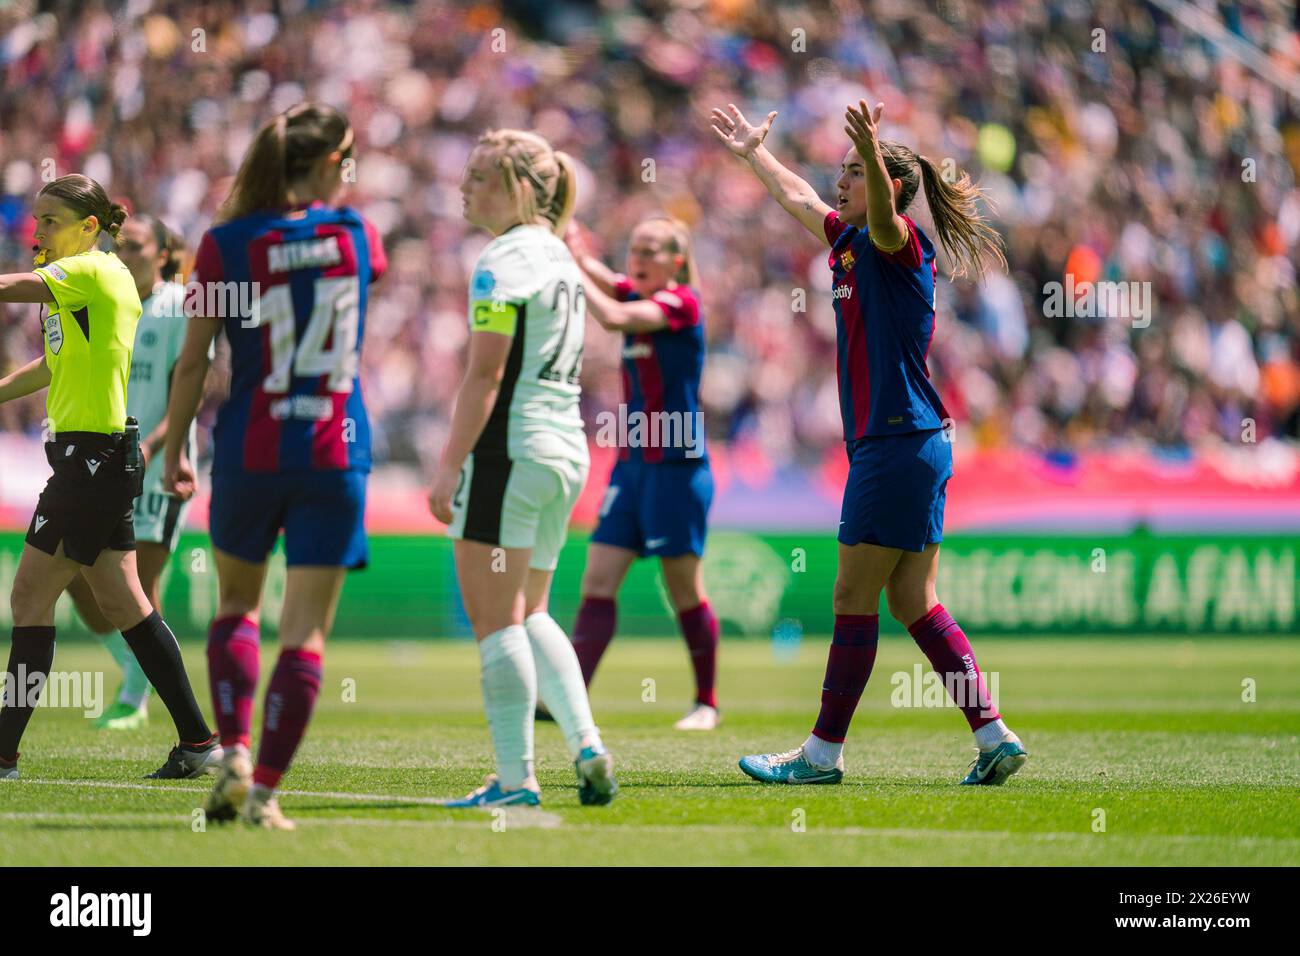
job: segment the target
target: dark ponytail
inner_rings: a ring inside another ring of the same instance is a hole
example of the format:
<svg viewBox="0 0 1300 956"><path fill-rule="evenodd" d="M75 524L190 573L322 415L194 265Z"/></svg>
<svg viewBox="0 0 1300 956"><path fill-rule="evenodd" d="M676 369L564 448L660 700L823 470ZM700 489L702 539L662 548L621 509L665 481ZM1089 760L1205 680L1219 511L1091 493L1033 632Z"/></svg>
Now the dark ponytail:
<svg viewBox="0 0 1300 956"><path fill-rule="evenodd" d="M38 193L54 197L73 210L79 218L96 217L100 233L107 232L112 238L115 249L121 242L119 235L121 227L128 215L126 208L121 204L110 201L104 188L96 181L81 174L69 174L47 183Z"/></svg>
<svg viewBox="0 0 1300 956"><path fill-rule="evenodd" d="M346 156L351 150L353 133L346 117L332 106L310 102L299 103L263 124L257 133L240 166L230 192L216 216L217 223L239 218L260 211L278 209L288 204L288 188L295 180L308 173L318 160L336 150L341 150Z"/></svg>
<svg viewBox="0 0 1300 956"><path fill-rule="evenodd" d="M1005 270L1006 262L1002 238L977 211L976 202L984 195L966 172L955 184L947 182L932 162L903 144L881 140L880 147L890 179L900 179L902 186L896 205L900 213L909 207L919 188L923 188L935 227L937 237L953 262L953 277L984 272L984 255L986 251Z"/></svg>
<svg viewBox="0 0 1300 956"><path fill-rule="evenodd" d="M164 253L168 256L158 268L164 281L172 281L181 269L184 244L181 238L156 217L148 214L138 214L137 219L149 228L160 253Z"/></svg>

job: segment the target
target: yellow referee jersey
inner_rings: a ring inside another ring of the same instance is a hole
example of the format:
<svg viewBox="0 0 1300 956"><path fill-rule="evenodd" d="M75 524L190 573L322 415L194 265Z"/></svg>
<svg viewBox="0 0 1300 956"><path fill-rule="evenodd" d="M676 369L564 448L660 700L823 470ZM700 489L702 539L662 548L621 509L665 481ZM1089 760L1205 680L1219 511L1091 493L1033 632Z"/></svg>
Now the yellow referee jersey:
<svg viewBox="0 0 1300 956"><path fill-rule="evenodd" d="M135 334L142 308L134 280L125 264L113 253L93 250L60 259L34 270L45 281L55 301L42 306L46 362L52 374L47 397L47 412L54 432L93 432L110 434L125 428L127 386Z"/></svg>

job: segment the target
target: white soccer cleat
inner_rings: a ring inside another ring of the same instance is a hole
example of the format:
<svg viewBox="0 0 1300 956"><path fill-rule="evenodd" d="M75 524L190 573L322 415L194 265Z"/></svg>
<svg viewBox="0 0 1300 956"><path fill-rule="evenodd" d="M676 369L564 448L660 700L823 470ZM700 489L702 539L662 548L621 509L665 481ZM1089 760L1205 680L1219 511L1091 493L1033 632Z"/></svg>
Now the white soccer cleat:
<svg viewBox="0 0 1300 956"><path fill-rule="evenodd" d="M255 786L250 789L240 814L240 820L245 824L269 830L293 831L296 827L294 822L285 817L272 790L261 786Z"/></svg>
<svg viewBox="0 0 1300 956"><path fill-rule="evenodd" d="M688 731L692 730L705 731L716 729L721 722L721 715L717 708L704 704L697 704L688 713L674 724L675 729Z"/></svg>
<svg viewBox="0 0 1300 956"><path fill-rule="evenodd" d="M249 755L244 750L231 750L223 759L213 788L205 800L203 809L207 818L214 821L226 821L235 819L243 805L252 786L253 769Z"/></svg>

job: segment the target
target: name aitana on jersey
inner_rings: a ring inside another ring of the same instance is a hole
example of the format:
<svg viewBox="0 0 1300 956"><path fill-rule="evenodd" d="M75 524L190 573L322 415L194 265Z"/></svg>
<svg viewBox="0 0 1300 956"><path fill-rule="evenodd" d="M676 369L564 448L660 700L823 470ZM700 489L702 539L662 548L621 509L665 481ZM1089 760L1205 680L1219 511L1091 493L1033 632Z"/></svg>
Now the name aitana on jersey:
<svg viewBox="0 0 1300 956"><path fill-rule="evenodd" d="M211 316L223 319L232 354L231 396L222 407L214 430L214 471L273 472L329 470L369 471L371 462L370 429L358 377L369 285L382 276L388 264L376 229L353 210L314 203L302 209L260 212L219 225L206 232L198 249L192 283L255 283L257 297L252 315Z"/></svg>

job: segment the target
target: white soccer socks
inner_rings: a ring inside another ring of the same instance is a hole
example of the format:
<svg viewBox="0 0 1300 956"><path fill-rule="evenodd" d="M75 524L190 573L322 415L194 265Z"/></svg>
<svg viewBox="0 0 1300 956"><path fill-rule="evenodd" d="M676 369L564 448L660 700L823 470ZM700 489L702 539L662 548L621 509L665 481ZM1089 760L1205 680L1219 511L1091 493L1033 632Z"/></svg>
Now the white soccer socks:
<svg viewBox="0 0 1300 956"><path fill-rule="evenodd" d="M518 789L533 778L534 711L536 706L538 679L528 633L523 626L513 625L493 633L478 643L481 660L481 681L487 716L496 756L497 770L501 788L507 791Z"/></svg>
<svg viewBox="0 0 1300 956"><path fill-rule="evenodd" d="M827 769L835 767L842 753L844 744L825 741L811 734L803 744L805 756L813 766L822 769Z"/></svg>
<svg viewBox="0 0 1300 956"><path fill-rule="evenodd" d="M1009 741L1020 742L1019 738L1009 729L1002 719L998 718L974 731L976 745L982 751L994 750L999 744Z"/></svg>
<svg viewBox="0 0 1300 956"><path fill-rule="evenodd" d="M572 755L576 760L584 746L598 747L602 746L591 712L588 695L579 662L570 640L555 620L547 612L538 612L527 617L524 624L535 661L538 691L542 700L560 728Z"/></svg>

